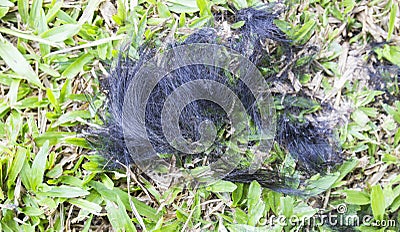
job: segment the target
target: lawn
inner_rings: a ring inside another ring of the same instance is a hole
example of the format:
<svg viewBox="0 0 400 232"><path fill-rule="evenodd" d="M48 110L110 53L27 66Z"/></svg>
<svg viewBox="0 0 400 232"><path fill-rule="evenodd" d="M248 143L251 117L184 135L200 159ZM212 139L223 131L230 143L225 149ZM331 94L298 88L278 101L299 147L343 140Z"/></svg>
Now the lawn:
<svg viewBox="0 0 400 232"><path fill-rule="evenodd" d="M107 117L107 95L101 85L114 68L123 48L129 47L129 57L137 58L142 45L150 41L157 48L176 41L183 41L192 33L204 27L226 28L234 34L245 26L244 21L234 22L230 20L237 10L259 5L258 0L89 0L85 1L27 0L0 0L0 203L0 231L307 231L400 231L400 225L400 35L400 19L399 2L395 0L354 0L332 1L320 0L275 2L271 10L279 13L274 23L285 35L292 52L289 60L285 55L285 47L271 40L262 45L271 53L269 64L258 66L263 76L273 81L271 91L286 99L295 99L300 106L298 113L303 118L321 116L328 127L332 125L342 161L336 163L329 172L310 175L308 185L318 190L308 195L286 194L266 188L262 180L243 183L221 180L211 185L197 188L170 187L162 188L144 174L134 165L130 168L111 155L100 156L97 148L86 139L89 130L103 126ZM297 160L275 142L265 166L280 167L285 174L297 177L302 176L302 171L295 168ZM285 108L283 101L277 103L277 111Z"/></svg>

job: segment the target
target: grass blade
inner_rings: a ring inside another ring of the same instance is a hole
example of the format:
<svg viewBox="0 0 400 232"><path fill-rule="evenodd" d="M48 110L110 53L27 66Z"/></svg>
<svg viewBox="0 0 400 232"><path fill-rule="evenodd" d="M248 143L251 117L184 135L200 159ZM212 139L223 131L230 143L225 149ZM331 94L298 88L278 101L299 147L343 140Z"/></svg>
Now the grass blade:
<svg viewBox="0 0 400 232"><path fill-rule="evenodd" d="M43 182L43 178L46 166L46 163L49 150L49 141L46 141L36 156L32 164L31 171L30 181L32 189L36 190L37 186Z"/></svg>
<svg viewBox="0 0 400 232"><path fill-rule="evenodd" d="M49 190L44 192L39 192L38 194L45 196L53 197L66 198L74 198L88 195L91 193L81 188L63 185L61 186L51 186Z"/></svg>
<svg viewBox="0 0 400 232"><path fill-rule="evenodd" d="M84 11L79 19L78 24L82 25L83 24L86 22L87 22L92 19L95 11L98 7L98 5L103 1L101 0L89 0L89 2Z"/></svg>
<svg viewBox="0 0 400 232"><path fill-rule="evenodd" d="M385 198L383 192L383 191L380 185L376 185L372 187L371 196L371 206L374 218L377 220L383 220L385 212Z"/></svg>
<svg viewBox="0 0 400 232"><path fill-rule="evenodd" d="M390 40L393 34L395 26L395 22L398 9L398 7L397 2L393 2L391 8L390 13L388 26L388 30L387 41L391 41Z"/></svg>
<svg viewBox="0 0 400 232"><path fill-rule="evenodd" d="M62 74L62 76L68 79L72 79L73 78L77 75L83 70L84 65L93 59L93 56L90 54L84 54L73 62L71 65L66 68Z"/></svg>
<svg viewBox="0 0 400 232"><path fill-rule="evenodd" d="M39 78L33 70L32 68L20 52L12 44L2 37L0 37L0 56L11 69L16 73L24 78L29 82L41 88L44 88L39 79Z"/></svg>
<svg viewBox="0 0 400 232"><path fill-rule="evenodd" d="M48 40L55 42L61 42L75 35L80 31L81 27L80 25L70 24L65 24L48 30L41 34L41 37Z"/></svg>
<svg viewBox="0 0 400 232"><path fill-rule="evenodd" d="M102 209L102 207L101 206L97 204L86 200L80 199L70 199L69 202L74 205L80 208L88 211L94 214L99 214L99 213Z"/></svg>
<svg viewBox="0 0 400 232"><path fill-rule="evenodd" d="M24 164L24 160L26 159L26 154L27 152L25 148L19 147L18 148L18 149L12 163L9 174L7 182L8 187L12 186L12 184L14 184L16 179L22 168Z"/></svg>
<svg viewBox="0 0 400 232"><path fill-rule="evenodd" d="M106 203L107 216L109 219L112 226L115 231L136 231L136 229L131 220L126 212L126 209L119 198L116 199L117 204L111 201L107 200L106 199L107 205Z"/></svg>
<svg viewBox="0 0 400 232"><path fill-rule="evenodd" d="M10 30L12 29L4 28L0 28L0 32L10 35L20 38L38 42L42 44L51 45L49 46L57 47L61 47L61 45L52 41L38 37L38 36L25 32L20 31L16 29Z"/></svg>

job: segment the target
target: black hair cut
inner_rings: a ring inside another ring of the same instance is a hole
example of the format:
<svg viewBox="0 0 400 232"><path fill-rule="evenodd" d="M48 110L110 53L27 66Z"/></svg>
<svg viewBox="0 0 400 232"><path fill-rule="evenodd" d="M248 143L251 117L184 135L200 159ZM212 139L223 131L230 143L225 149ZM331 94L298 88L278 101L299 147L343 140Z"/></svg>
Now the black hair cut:
<svg viewBox="0 0 400 232"><path fill-rule="evenodd" d="M298 118L299 109L288 103L279 114L276 142L294 158L306 177L316 173L324 173L341 161L339 146L333 135L333 128L328 128L322 123L313 122L304 117ZM115 68L111 70L110 76L101 83L107 98L106 108L108 113L103 126L99 128L90 128L86 137L96 151L108 160L117 160L125 165L131 165L135 163L125 144L122 126L122 110L125 96L128 86L141 66L155 54L158 49L146 44L139 48L139 59L134 60L126 56L120 55ZM257 66L269 55L261 43L267 39L274 41L287 49L287 58L291 57L290 41L286 36L274 23L278 15L271 12L268 7L242 9L236 12L234 17L236 22L244 21L244 25L235 32L235 36L225 37L212 28L203 28L190 35L182 42L173 42L167 46L172 47L185 44L199 43L221 44L234 50L246 57ZM254 98L244 84L240 81L232 82L229 76L220 69L203 65L191 65L176 70L163 78L153 90L146 107L146 127L149 140L158 153L168 153L184 158L186 154L179 153L166 141L161 126L161 118L160 113L166 97L177 88L183 84L200 78L214 80L228 86L240 99L254 124L256 129L259 125L258 113L254 106ZM200 135L196 131L200 123L206 119L210 120L222 130L227 122L225 112L217 105L205 100L198 100L187 105L181 114L179 121L182 133L185 138L196 141ZM264 187L288 194L303 195L302 191L293 186L294 179L279 171L263 168L253 173L249 173L246 167L239 167L223 178L228 181L247 183L256 180ZM223 155L224 149L223 141L216 140L214 148L209 155L215 158ZM109 168L117 168L114 166L109 164Z"/></svg>

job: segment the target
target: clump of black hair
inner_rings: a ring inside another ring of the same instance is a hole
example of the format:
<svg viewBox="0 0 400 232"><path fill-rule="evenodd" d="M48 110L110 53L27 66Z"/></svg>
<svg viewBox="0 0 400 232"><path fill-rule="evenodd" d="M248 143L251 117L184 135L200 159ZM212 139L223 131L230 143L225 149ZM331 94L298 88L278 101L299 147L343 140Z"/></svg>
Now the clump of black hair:
<svg viewBox="0 0 400 232"><path fill-rule="evenodd" d="M387 61L378 56L375 49L383 48L391 43L386 41L384 42L372 42L370 45L371 50L368 55L369 66L366 68L369 75L368 84L371 89L381 91L385 93L381 96L384 103L389 104L393 103L400 98L400 66Z"/></svg>
<svg viewBox="0 0 400 232"><path fill-rule="evenodd" d="M334 164L342 160L336 155L340 149L336 144L334 135L330 129L320 127L306 120L303 122L299 122L286 113L280 117L278 122L279 128L277 139L282 147L285 147L289 152L299 163L299 167L306 171L310 171L314 174L326 171L330 167L334 166Z"/></svg>
<svg viewBox="0 0 400 232"><path fill-rule="evenodd" d="M282 31L274 24L274 20L277 19L277 13L271 13L267 10L260 8L247 8L238 11L235 16L237 22L242 21L246 23L240 28L241 34L245 37L247 41L254 45L261 46L261 41L267 38L275 41L284 42L288 42L290 41ZM261 48L260 46L256 48Z"/></svg>
<svg viewBox="0 0 400 232"><path fill-rule="evenodd" d="M126 165L131 165L135 162L129 152L124 140L122 125L123 105L126 92L130 83L141 66L155 54L157 49L148 44L139 48L139 59L135 60L125 56L120 56L115 67L108 78L103 81L102 85L107 97L107 116L102 127L90 129L87 138L100 155L109 160L117 160ZM186 155L176 151L166 140L161 127L161 111L164 102L168 95L184 83L199 79L215 80L227 86L239 97L254 125L256 130L259 125L259 114L254 106L256 100L245 84L239 81L233 82L226 73L218 68L201 65L192 65L177 69L162 79L153 90L146 107L146 127L149 140L157 152L173 154L184 159ZM289 105L279 114L277 143L288 152L298 163L301 169L315 173L322 173L330 167L338 160L340 150L332 136L332 130L325 128L304 118L300 120L294 109ZM214 28L205 28L193 33L182 43L175 42L168 45L172 47L182 44L203 43L220 44L233 49L252 61L255 65L259 65L269 53L263 48L263 42L267 39L271 40L282 46L290 47L290 41L285 35L274 23L277 16L267 9L255 8L248 8L237 11L235 17L236 22L244 20L244 25L231 36L222 38ZM205 100L198 100L187 105L181 114L179 120L182 134L185 138L195 141L199 139L197 129L200 123L206 119L211 121L223 131L228 121L225 112L217 105ZM278 191L290 194L301 194L301 191L293 188L291 183L296 181L277 170L261 169L252 174L244 167L240 167L224 177L225 180L246 183L256 180L263 186ZM214 149L208 156L215 157L223 156L224 148L223 140L215 140ZM110 165L111 169L117 167ZM304 176L308 176L307 171Z"/></svg>
<svg viewBox="0 0 400 232"><path fill-rule="evenodd" d="M388 104L392 104L392 103L400 98L400 67L395 65L386 65L380 62L377 63L372 66L374 67L369 69L370 78L369 80L369 84L373 89L385 92L383 96L383 101Z"/></svg>

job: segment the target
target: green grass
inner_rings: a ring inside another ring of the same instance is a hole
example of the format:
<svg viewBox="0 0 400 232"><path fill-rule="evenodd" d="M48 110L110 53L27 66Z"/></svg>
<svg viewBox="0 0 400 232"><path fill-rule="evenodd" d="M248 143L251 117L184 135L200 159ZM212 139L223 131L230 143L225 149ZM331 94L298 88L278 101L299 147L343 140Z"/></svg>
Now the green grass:
<svg viewBox="0 0 400 232"><path fill-rule="evenodd" d="M391 90L398 99L388 103L381 100L385 92L371 90L359 74L345 72L361 63L367 65L369 56L388 64L400 65L399 22L398 1L332 1L317 0L300 3L292 1L289 9L277 24L293 41L295 45L313 44L319 47L318 53L300 57L295 63L300 67L312 59L310 71L294 77L301 90L314 91L315 96L349 112L350 118L340 129L339 135L344 155L350 159L339 168L337 176L329 182L325 179L314 184L318 186L326 185L331 188L325 193L309 199L284 195L261 187L256 181L248 185L221 181L211 186L193 191L176 188L161 190L145 179L128 171L105 171L98 168L98 157L90 155L90 145L75 132L83 125L101 122L97 114L105 99L99 89L99 78L104 77L117 54L119 46L132 37L131 56L142 42L153 38L159 45L167 36L183 37L191 30L213 24L212 11L229 10L232 5L239 8L255 5L257 1L235 0L228 3L224 0L144 1L118 1L114 4L101 0L75 1L1 0L0 5L0 146L0 231L29 231L96 230L135 231L137 227L144 231L208 230L233 231L295 231L303 228L298 225L267 225L268 220L272 215L299 218L317 215L320 209L326 212L335 212L337 205L347 204L346 215L371 215L373 220L394 220L397 227L361 226L362 231L398 231L400 226L400 216L398 212L400 205L400 104L398 82ZM369 46L373 41L391 43L375 47ZM286 157L284 152L276 148L274 155ZM329 231L329 227L320 225L320 231ZM233 30L242 26L240 22L232 26ZM265 72L279 73L279 68Z"/></svg>

